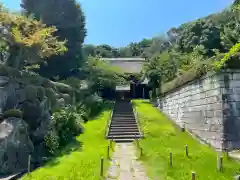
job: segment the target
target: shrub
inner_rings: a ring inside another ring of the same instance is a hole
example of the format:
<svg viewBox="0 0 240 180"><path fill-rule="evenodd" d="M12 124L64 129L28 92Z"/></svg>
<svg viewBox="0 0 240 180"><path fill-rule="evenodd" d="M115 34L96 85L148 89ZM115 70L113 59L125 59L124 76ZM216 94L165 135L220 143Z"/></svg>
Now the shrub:
<svg viewBox="0 0 240 180"><path fill-rule="evenodd" d="M61 93L70 94L71 95L74 91L74 89L70 86L66 84L55 82L54 81L54 85L55 85L57 90L59 90L57 91Z"/></svg>
<svg viewBox="0 0 240 180"><path fill-rule="evenodd" d="M37 88L31 85L30 85L25 88L26 98L28 100L33 100L37 98Z"/></svg>
<svg viewBox="0 0 240 180"><path fill-rule="evenodd" d="M51 105L52 108L56 103L56 95L53 89L51 88L46 88L45 90L45 94L49 101Z"/></svg>
<svg viewBox="0 0 240 180"><path fill-rule="evenodd" d="M44 137L44 141L49 153L54 154L56 152L59 147L59 138L57 134L53 131L52 130L48 132Z"/></svg>
<svg viewBox="0 0 240 180"><path fill-rule="evenodd" d="M65 101L66 104L71 104L72 102L71 101L72 99L70 95L68 94L62 94L61 96Z"/></svg>
<svg viewBox="0 0 240 180"><path fill-rule="evenodd" d="M53 122L54 124L59 137L59 141L60 145L64 145L75 136L83 132L83 128L80 123L80 118L76 113L76 109L70 106L69 106L67 107L66 107L53 114Z"/></svg>
<svg viewBox="0 0 240 180"><path fill-rule="evenodd" d="M103 108L102 104L103 106L103 99L99 96L96 94L92 95L91 95L86 98L85 97L84 103L86 106L86 111L88 110L90 111L89 114L90 117L97 115L102 109Z"/></svg>
<svg viewBox="0 0 240 180"><path fill-rule="evenodd" d="M17 109L10 109L8 110L3 113L3 119L6 119L12 117L19 118L23 118L23 114L21 110Z"/></svg>
<svg viewBox="0 0 240 180"><path fill-rule="evenodd" d="M37 89L37 96L40 101L44 100L45 96L45 89L41 86L40 85Z"/></svg>

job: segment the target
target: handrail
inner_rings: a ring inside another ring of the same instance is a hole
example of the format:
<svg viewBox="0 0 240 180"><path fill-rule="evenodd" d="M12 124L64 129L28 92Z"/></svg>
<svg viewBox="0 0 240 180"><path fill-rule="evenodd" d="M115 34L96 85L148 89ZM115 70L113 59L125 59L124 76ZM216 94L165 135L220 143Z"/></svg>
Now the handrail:
<svg viewBox="0 0 240 180"><path fill-rule="evenodd" d="M108 134L111 122L113 114L115 103L114 101L114 105L112 110L110 114L110 118L109 116L108 120L106 124L105 131L105 138L109 137L108 136Z"/></svg>

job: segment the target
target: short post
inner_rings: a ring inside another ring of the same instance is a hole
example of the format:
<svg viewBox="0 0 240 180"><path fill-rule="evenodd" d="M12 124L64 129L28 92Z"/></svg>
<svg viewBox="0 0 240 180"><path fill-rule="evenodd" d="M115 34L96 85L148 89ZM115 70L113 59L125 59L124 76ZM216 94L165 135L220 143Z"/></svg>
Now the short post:
<svg viewBox="0 0 240 180"><path fill-rule="evenodd" d="M181 128L181 131L184 132L185 132L185 122Z"/></svg>
<svg viewBox="0 0 240 180"><path fill-rule="evenodd" d="M112 148L113 139L113 135L111 138L111 146Z"/></svg>
<svg viewBox="0 0 240 180"><path fill-rule="evenodd" d="M143 151L141 147L140 149L140 157L142 157L143 153Z"/></svg>
<svg viewBox="0 0 240 180"><path fill-rule="evenodd" d="M188 145L185 145L185 151L187 158L189 156Z"/></svg>
<svg viewBox="0 0 240 180"><path fill-rule="evenodd" d="M220 172L222 172L223 168L222 165L223 167L223 157L219 155L221 154L218 154L217 159L217 170Z"/></svg>
<svg viewBox="0 0 240 180"><path fill-rule="evenodd" d="M229 154L229 150L230 149L226 148L226 155L228 159L230 158Z"/></svg>
<svg viewBox="0 0 240 180"><path fill-rule="evenodd" d="M28 173L30 173L31 169L31 155L29 153L28 160Z"/></svg>
<svg viewBox="0 0 240 180"><path fill-rule="evenodd" d="M192 180L195 180L196 178L196 173L194 172L192 172Z"/></svg>
<svg viewBox="0 0 240 180"><path fill-rule="evenodd" d="M103 172L104 162L104 158L102 156L101 161L101 166L100 169L101 167L100 172L101 177L103 177Z"/></svg>
<svg viewBox="0 0 240 180"><path fill-rule="evenodd" d="M170 161L170 167L174 166L173 165L172 158L172 152L170 152L170 157L169 155Z"/></svg>
<svg viewBox="0 0 240 180"><path fill-rule="evenodd" d="M107 149L107 158L110 159L110 146L108 146Z"/></svg>

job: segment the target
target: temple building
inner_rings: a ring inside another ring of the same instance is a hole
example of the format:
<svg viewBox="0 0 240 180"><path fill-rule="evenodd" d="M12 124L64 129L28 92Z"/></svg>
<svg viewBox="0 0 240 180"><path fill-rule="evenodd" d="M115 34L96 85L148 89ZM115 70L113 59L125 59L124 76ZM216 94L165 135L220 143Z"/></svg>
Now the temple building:
<svg viewBox="0 0 240 180"><path fill-rule="evenodd" d="M147 99L149 98L149 94L150 88L148 85L148 81L145 77L141 77L141 81L131 81L129 84L116 86L115 89L109 90L111 89L106 90L103 94L104 97L117 98L124 98L131 99L136 98ZM131 58L103 58L101 59L105 61L116 67L119 67L123 72L129 74L131 77L131 73L134 77L135 74L140 74L143 70L143 66L145 62L144 58L133 57Z"/></svg>

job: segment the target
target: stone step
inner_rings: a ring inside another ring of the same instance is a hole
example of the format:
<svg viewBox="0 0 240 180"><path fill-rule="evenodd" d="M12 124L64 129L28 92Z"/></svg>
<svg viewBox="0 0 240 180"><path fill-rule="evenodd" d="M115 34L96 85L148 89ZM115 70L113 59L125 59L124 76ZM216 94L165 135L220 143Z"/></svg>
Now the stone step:
<svg viewBox="0 0 240 180"><path fill-rule="evenodd" d="M134 115L131 111L131 113L113 113L113 117L134 117Z"/></svg>
<svg viewBox="0 0 240 180"><path fill-rule="evenodd" d="M127 143L135 141L135 139L115 139L113 140L117 143Z"/></svg>
<svg viewBox="0 0 240 180"><path fill-rule="evenodd" d="M125 134L127 135L122 134L124 135L120 135L108 136L108 139L114 139L112 140L117 139L133 139L137 138L138 139L142 137L142 135L137 135L133 134L131 135Z"/></svg>
<svg viewBox="0 0 240 180"><path fill-rule="evenodd" d="M122 129L126 130L133 129L138 129L138 127L137 126L131 127L125 126L121 127L123 126L118 127L120 126L114 126L110 128L110 132L112 130L117 130Z"/></svg>
<svg viewBox="0 0 240 180"><path fill-rule="evenodd" d="M135 121L135 117L134 116L130 117L123 117L113 116L112 119L124 119L122 120L126 119L126 120L130 119L134 119Z"/></svg>
<svg viewBox="0 0 240 180"><path fill-rule="evenodd" d="M129 130L121 130L113 131L109 131L108 134L109 135L113 133L133 133L134 134L139 133L139 130L137 129L133 129Z"/></svg>
<svg viewBox="0 0 240 180"><path fill-rule="evenodd" d="M137 127L137 124L135 123L133 124L112 124L111 123L110 128L113 127Z"/></svg>
<svg viewBox="0 0 240 180"><path fill-rule="evenodd" d="M114 121L112 122L110 123L112 124L137 124L136 121Z"/></svg>
<svg viewBox="0 0 240 180"><path fill-rule="evenodd" d="M110 122L136 122L136 120L134 119L114 119Z"/></svg>
<svg viewBox="0 0 240 180"><path fill-rule="evenodd" d="M113 128L108 131L110 132L139 132L139 130L136 126L136 128Z"/></svg>
<svg viewBox="0 0 240 180"><path fill-rule="evenodd" d="M112 117L125 118L135 118L135 116L131 114L127 115L113 115Z"/></svg>
<svg viewBox="0 0 240 180"><path fill-rule="evenodd" d="M113 127L133 127L133 126L137 127L137 124L135 123L113 123L115 124L111 124L110 127L110 128Z"/></svg>
<svg viewBox="0 0 240 180"><path fill-rule="evenodd" d="M109 132L108 136L122 135L136 135L134 134L139 135L140 135L139 131L126 131L128 132L124 131L119 131L121 132L117 131L119 132Z"/></svg>
<svg viewBox="0 0 240 180"><path fill-rule="evenodd" d="M124 119L114 118L116 119L112 119L112 121L137 121L134 119Z"/></svg>
<svg viewBox="0 0 240 180"><path fill-rule="evenodd" d="M120 120L125 121L132 121L130 120L137 121L133 118L121 118L115 117L114 119L113 117L111 121L117 121L119 120L122 121Z"/></svg>

